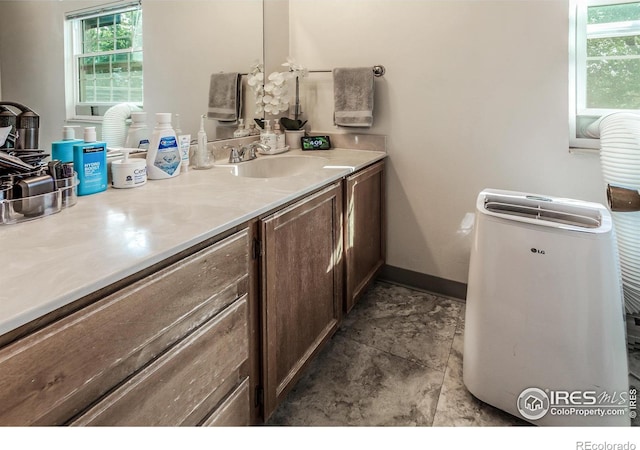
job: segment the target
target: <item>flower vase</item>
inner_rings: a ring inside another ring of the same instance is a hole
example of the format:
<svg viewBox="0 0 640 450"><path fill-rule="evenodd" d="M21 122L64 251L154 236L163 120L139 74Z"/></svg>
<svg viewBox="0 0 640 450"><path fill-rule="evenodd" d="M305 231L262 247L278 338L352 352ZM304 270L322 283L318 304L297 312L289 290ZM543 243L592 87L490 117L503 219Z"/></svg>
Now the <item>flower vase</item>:
<svg viewBox="0 0 640 450"><path fill-rule="evenodd" d="M290 149L301 149L301 139L305 134L305 130L303 129L301 130L285 130L285 145L289 146Z"/></svg>

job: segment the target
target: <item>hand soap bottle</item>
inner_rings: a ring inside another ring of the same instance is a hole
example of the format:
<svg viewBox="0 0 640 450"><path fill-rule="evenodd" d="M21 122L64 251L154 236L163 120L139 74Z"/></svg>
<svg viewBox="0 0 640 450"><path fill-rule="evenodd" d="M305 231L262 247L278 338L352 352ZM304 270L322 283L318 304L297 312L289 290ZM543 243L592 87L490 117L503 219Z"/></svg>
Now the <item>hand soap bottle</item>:
<svg viewBox="0 0 640 450"><path fill-rule="evenodd" d="M165 179L174 177L180 175L181 159L176 135L171 125L172 113L156 113L156 125L153 131L146 159L147 163L147 177L150 179Z"/></svg>
<svg viewBox="0 0 640 450"><path fill-rule="evenodd" d="M240 120L239 118L239 125L237 129L233 134L234 138L237 138L249 136L249 130L245 128L244 121L245 120L241 118Z"/></svg>
<svg viewBox="0 0 640 450"><path fill-rule="evenodd" d="M260 135L260 130L257 129L255 123L251 123L250 122L248 132L249 130L249 136L256 136Z"/></svg>
<svg viewBox="0 0 640 450"><path fill-rule="evenodd" d="M285 145L285 135L282 131L279 123L276 121L274 125L274 133L276 136L276 147L279 151L280 150L284 149Z"/></svg>
<svg viewBox="0 0 640 450"><path fill-rule="evenodd" d="M107 157L106 142L97 142L95 127L86 127L84 130L84 142L78 143L73 146L73 159L74 169L77 173L79 182L77 190L79 196L92 194L103 191L107 189Z"/></svg>
<svg viewBox="0 0 640 450"><path fill-rule="evenodd" d="M261 143L270 147L269 153L275 152L277 148L277 139L276 135L272 130L270 125L270 121L268 118L265 122L265 126L260 136L260 141Z"/></svg>
<svg viewBox="0 0 640 450"><path fill-rule="evenodd" d="M58 160L64 163L73 162L74 156L73 149L74 145L84 142L80 139L76 139L74 130L75 126L63 126L63 139L52 143L51 160Z"/></svg>

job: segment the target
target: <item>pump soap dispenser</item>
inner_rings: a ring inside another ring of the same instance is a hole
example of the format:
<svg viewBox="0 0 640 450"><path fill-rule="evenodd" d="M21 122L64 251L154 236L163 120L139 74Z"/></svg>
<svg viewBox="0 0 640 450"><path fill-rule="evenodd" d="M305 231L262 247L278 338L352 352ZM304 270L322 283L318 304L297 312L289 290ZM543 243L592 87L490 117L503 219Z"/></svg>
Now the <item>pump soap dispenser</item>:
<svg viewBox="0 0 640 450"><path fill-rule="evenodd" d="M260 136L260 142L265 145L270 147L270 149L263 152L270 154L277 152L277 138L276 134L272 130L270 125L270 121L268 118L265 122L265 126Z"/></svg>
<svg viewBox="0 0 640 450"><path fill-rule="evenodd" d="M73 148L75 144L78 144L84 142L80 139L76 139L74 129L78 126L63 126L63 135L62 140L56 141L52 143L51 160L58 160L64 163L73 162Z"/></svg>
<svg viewBox="0 0 640 450"><path fill-rule="evenodd" d="M250 131L245 127L244 123L244 119L240 118L239 121L239 125L237 129L233 134L234 138L236 138L245 137L250 135Z"/></svg>
<svg viewBox="0 0 640 450"><path fill-rule="evenodd" d="M95 127L86 127L84 130L84 142L78 143L73 146L73 163L75 171L78 173L78 195L80 196L92 194L107 190L107 157L106 142L98 142L96 138L96 132Z"/></svg>
<svg viewBox="0 0 640 450"><path fill-rule="evenodd" d="M274 132L276 136L276 147L279 153L286 150L285 149L286 144L285 141L285 135L282 131L280 127L280 124L276 121L274 125Z"/></svg>

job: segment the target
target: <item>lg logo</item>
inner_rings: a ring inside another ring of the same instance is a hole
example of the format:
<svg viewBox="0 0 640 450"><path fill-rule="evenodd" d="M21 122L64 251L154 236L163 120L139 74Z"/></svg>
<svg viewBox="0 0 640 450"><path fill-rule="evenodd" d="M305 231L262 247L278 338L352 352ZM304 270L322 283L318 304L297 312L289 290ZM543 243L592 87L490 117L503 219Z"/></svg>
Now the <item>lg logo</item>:
<svg viewBox="0 0 640 450"><path fill-rule="evenodd" d="M530 250L531 252L536 254L545 255L545 251L540 249L532 248Z"/></svg>

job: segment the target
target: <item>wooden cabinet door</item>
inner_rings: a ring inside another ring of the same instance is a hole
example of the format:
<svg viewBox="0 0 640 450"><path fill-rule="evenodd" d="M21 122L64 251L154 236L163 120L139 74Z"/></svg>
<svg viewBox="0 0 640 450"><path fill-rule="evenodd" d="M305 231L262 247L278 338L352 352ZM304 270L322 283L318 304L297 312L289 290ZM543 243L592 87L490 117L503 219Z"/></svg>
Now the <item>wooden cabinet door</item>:
<svg viewBox="0 0 640 450"><path fill-rule="evenodd" d="M345 212L345 257L346 277L345 312L350 311L359 297L384 263L385 259L384 193L384 160L351 176L346 179Z"/></svg>
<svg viewBox="0 0 640 450"><path fill-rule="evenodd" d="M302 370L337 329L341 318L343 290L342 241L342 192L340 182L329 187L263 220L262 225L262 238L263 246L262 271L264 367L264 416L266 420L296 381Z"/></svg>

